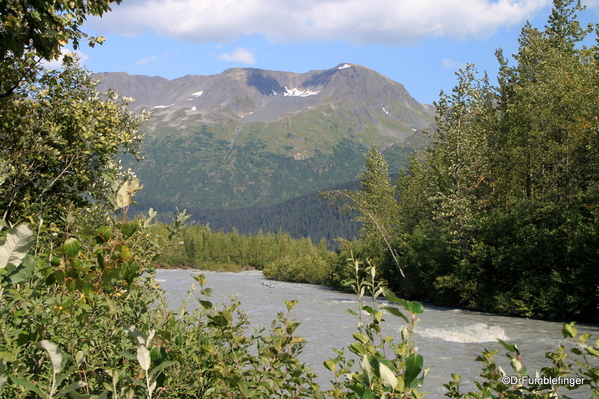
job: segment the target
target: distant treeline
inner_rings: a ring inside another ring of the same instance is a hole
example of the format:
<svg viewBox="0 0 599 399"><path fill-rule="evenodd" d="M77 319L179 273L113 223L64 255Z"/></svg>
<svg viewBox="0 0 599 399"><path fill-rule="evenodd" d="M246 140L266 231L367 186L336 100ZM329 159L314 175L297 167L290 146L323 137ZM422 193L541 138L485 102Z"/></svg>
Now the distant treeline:
<svg viewBox="0 0 599 399"><path fill-rule="evenodd" d="M233 271L239 271L248 267L263 270L268 276L268 268L272 269L272 264L278 264L283 262L287 265L295 264L299 265L295 274L289 274L291 268L286 268L286 273L283 279L301 282L324 284L331 283L328 279L328 265L335 255L329 251L327 241L323 238L318 245L314 245L309 238L293 239L287 232L269 233L263 233L240 235L235 227L229 234L222 231L213 231L210 227L202 225L193 225L183 232L181 245L174 246L165 250L157 261L157 266L164 267L186 267L206 270ZM166 225L160 225L153 227L157 233L166 233ZM308 258L308 262L300 262Z"/></svg>
<svg viewBox="0 0 599 399"><path fill-rule="evenodd" d="M168 222L168 215L174 215L177 209L181 210L186 209L191 216L191 221L198 224L207 225L214 231L222 230L229 233L235 230L240 235L285 231L294 239L311 238L313 243L318 243L324 238L331 249L336 247L336 238L351 240L359 238L361 225L352 221L356 214L351 215L340 213L335 206L330 206L327 200L322 198L315 192L281 202L270 206L227 210L219 209L207 209L188 204L180 204L160 201L144 200L139 201L139 211L146 211L151 208L159 212L163 217L162 222ZM345 189L353 191L359 189L359 181L348 182L330 189Z"/></svg>

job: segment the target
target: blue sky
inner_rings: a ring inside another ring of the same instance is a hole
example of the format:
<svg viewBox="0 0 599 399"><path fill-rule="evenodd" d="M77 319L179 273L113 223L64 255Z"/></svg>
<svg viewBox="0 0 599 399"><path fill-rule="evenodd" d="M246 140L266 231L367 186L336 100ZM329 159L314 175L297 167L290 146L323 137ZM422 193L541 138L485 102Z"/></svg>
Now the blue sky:
<svg viewBox="0 0 599 399"><path fill-rule="evenodd" d="M551 9L551 2L546 0L219 0L123 0L122 4L113 6L113 11L100 18L90 18L83 27L86 32L106 37L106 43L95 48L82 47L80 55L84 66L93 72L123 72L174 79L188 74L213 75L232 67L248 67L298 72L331 68L341 63L357 63L373 69L403 84L418 101L429 104L438 99L440 90L450 91L455 84L455 72L467 63L475 63L479 71L487 71L492 78L496 75L497 65L494 53L501 46L508 55L517 51L519 31L527 19L536 27L543 28ZM585 23L598 21L599 0L586 0L587 10L580 15L580 20Z"/></svg>

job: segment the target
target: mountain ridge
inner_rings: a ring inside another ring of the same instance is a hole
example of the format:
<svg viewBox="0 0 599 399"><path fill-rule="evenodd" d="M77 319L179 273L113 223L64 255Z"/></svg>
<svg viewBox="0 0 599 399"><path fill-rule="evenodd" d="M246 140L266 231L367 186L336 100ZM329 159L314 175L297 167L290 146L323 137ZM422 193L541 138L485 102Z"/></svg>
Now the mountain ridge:
<svg viewBox="0 0 599 399"><path fill-rule="evenodd" d="M121 95L137 98L137 102L130 108L136 112L144 109L153 111L152 118L141 127L147 139L144 145L145 159L140 165L125 159L125 165L137 171L146 188L140 195L146 199L181 202L205 207L226 209L268 205L355 179L362 169L363 155L373 143L383 150L403 142L414 133L430 126L434 120L433 108L413 99L403 85L388 78L371 69L357 64L342 63L333 68L299 73L275 71L253 68L230 68L220 74L207 76L189 75L173 80L121 73L103 73L93 75L100 80L99 90L113 89Z"/></svg>

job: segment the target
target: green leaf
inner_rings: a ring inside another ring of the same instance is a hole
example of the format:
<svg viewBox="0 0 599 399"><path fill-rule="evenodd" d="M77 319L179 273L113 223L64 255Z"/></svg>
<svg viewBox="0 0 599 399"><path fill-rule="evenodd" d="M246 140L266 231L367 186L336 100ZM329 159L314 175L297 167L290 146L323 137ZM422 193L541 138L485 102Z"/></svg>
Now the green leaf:
<svg viewBox="0 0 599 399"><path fill-rule="evenodd" d="M62 361L63 359L62 352L58 346L54 343L50 341L46 340L41 340L39 345L46 350L49 354L53 369L53 374L59 374L62 369Z"/></svg>
<svg viewBox="0 0 599 399"><path fill-rule="evenodd" d="M155 367L149 372L149 376L152 377L152 376L157 374L163 370L163 369L172 365L176 364L176 362L172 361L164 361L159 364L159 365Z"/></svg>
<svg viewBox="0 0 599 399"><path fill-rule="evenodd" d="M64 252L65 250L66 255L72 258L76 257L80 250L81 246L81 245L78 239L74 237L69 237L65 242L63 246Z"/></svg>
<svg viewBox="0 0 599 399"><path fill-rule="evenodd" d="M26 380L11 376L11 379L13 383L25 388L35 393L41 398L43 398L47 396L41 391L40 388Z"/></svg>
<svg viewBox="0 0 599 399"><path fill-rule="evenodd" d="M403 305L404 303L406 301L395 296L395 294L391 290L386 287L382 287L382 292L385 298L389 301L399 304Z"/></svg>
<svg viewBox="0 0 599 399"><path fill-rule="evenodd" d="M353 336L354 338L364 344L368 344L370 340L366 334L359 332L358 333L354 333Z"/></svg>
<svg viewBox="0 0 599 399"><path fill-rule="evenodd" d="M151 361L150 357L150 353L146 346L144 345L139 345L137 351L137 358L138 362L143 370L145 371L149 371Z"/></svg>
<svg viewBox="0 0 599 399"><path fill-rule="evenodd" d="M136 361L134 360L138 360L137 359L136 355L134 355L130 353L122 351L119 351L118 353L125 358L131 360Z"/></svg>
<svg viewBox="0 0 599 399"><path fill-rule="evenodd" d="M212 306L212 302L204 300L199 300L200 305L204 308L207 309L211 309L213 305Z"/></svg>
<svg viewBox="0 0 599 399"><path fill-rule="evenodd" d="M123 245L121 246L120 247L119 258L124 261L131 259L131 254L130 250L128 246Z"/></svg>
<svg viewBox="0 0 599 399"><path fill-rule="evenodd" d="M365 311L371 315L374 315L376 313L374 309L372 307L365 305L362 308L363 311Z"/></svg>
<svg viewBox="0 0 599 399"><path fill-rule="evenodd" d="M327 360L325 360L323 364L328 370L334 373L335 373L337 369L337 365L333 360L329 359Z"/></svg>
<svg viewBox="0 0 599 399"><path fill-rule="evenodd" d="M137 231L139 227L138 223L135 221L131 221L133 222L124 223L121 227L121 232L123 236L124 239L127 239Z"/></svg>
<svg viewBox="0 0 599 399"><path fill-rule="evenodd" d="M593 356L599 357L599 350L595 348L591 347L586 347L588 348L585 348L588 353Z"/></svg>
<svg viewBox="0 0 599 399"><path fill-rule="evenodd" d="M391 370L384 364L380 362L379 363L379 372L384 385L391 389L395 388L398 382L397 378Z"/></svg>
<svg viewBox="0 0 599 399"><path fill-rule="evenodd" d="M591 334L584 334L579 337L579 340L582 345L583 344L591 337Z"/></svg>
<svg viewBox="0 0 599 399"><path fill-rule="evenodd" d="M58 398L67 394L75 391L78 389L86 387L86 383L82 381L78 381L78 382L73 383L68 386L64 388L55 395L55 398Z"/></svg>
<svg viewBox="0 0 599 399"><path fill-rule="evenodd" d="M98 233L96 229L93 227L88 225L84 225L79 231L79 234L84 237L89 238L95 237Z"/></svg>
<svg viewBox="0 0 599 399"><path fill-rule="evenodd" d="M100 244L107 242L112 238L113 234L112 230L110 227L104 226L105 227L101 227L97 230L96 241Z"/></svg>
<svg viewBox="0 0 599 399"><path fill-rule="evenodd" d="M564 338L574 338L577 334L577 330L574 326L575 322L571 322L571 323L563 325L562 332Z"/></svg>
<svg viewBox="0 0 599 399"><path fill-rule="evenodd" d="M361 399L373 399L373 395L372 391L368 386L364 391L361 397Z"/></svg>
<svg viewBox="0 0 599 399"><path fill-rule="evenodd" d="M160 346L154 346L150 351L150 355L151 361L158 364L162 362L167 356L167 354L164 348Z"/></svg>
<svg viewBox="0 0 599 399"><path fill-rule="evenodd" d="M406 386L410 387L411 383L415 380L422 370L423 368L423 356L413 353L408 356L406 360L405 382Z"/></svg>
<svg viewBox="0 0 599 399"><path fill-rule="evenodd" d="M498 339L498 341L504 348L510 352L518 354L520 354L520 353L516 345L515 344L513 345L506 342L500 339Z"/></svg>
<svg viewBox="0 0 599 399"><path fill-rule="evenodd" d="M367 385L367 386L371 386L373 381L374 376L372 368L369 359L367 355L364 355L362 359L361 366L361 370Z"/></svg>
<svg viewBox="0 0 599 399"><path fill-rule="evenodd" d="M415 314L420 314L424 313L424 309L423 305L419 302L415 301L406 301L407 303L407 308L410 313Z"/></svg>
<svg viewBox="0 0 599 399"><path fill-rule="evenodd" d="M298 300L293 300L289 301L285 300L284 302L287 308L287 311L290 312L292 311L295 306L298 302Z"/></svg>
<svg viewBox="0 0 599 399"><path fill-rule="evenodd" d="M75 355L75 362L77 366L80 366L85 359L85 357L84 353L80 350Z"/></svg>
<svg viewBox="0 0 599 399"><path fill-rule="evenodd" d="M577 355L581 356L584 353L578 348L570 348L571 352Z"/></svg>
<svg viewBox="0 0 599 399"><path fill-rule="evenodd" d="M8 264L12 264L15 266L19 266L21 262L31 247L34 241L34 235L27 225L20 225L14 228L13 228L7 232L6 240L0 248L0 269L5 268Z"/></svg>
<svg viewBox="0 0 599 399"><path fill-rule="evenodd" d="M6 277L11 283L16 284L27 281L33 274L35 269L36 264L35 259L32 255L28 254L23 258L20 266L13 271L9 273Z"/></svg>
<svg viewBox="0 0 599 399"><path fill-rule="evenodd" d="M0 375L0 393L2 392L5 386L8 379L9 378L5 375Z"/></svg>
<svg viewBox="0 0 599 399"><path fill-rule="evenodd" d="M394 307L384 307L385 311L386 310L393 315L394 315L403 319L408 323L409 323L409 321L407 317L398 309Z"/></svg>
<svg viewBox="0 0 599 399"><path fill-rule="evenodd" d="M355 311L351 309L346 309L346 312L354 316L358 316L358 313Z"/></svg>
<svg viewBox="0 0 599 399"><path fill-rule="evenodd" d="M401 305L412 314L421 314L425 311L421 303L416 301L409 301L396 297L392 291L385 287L383 287L382 290L383 294L387 300Z"/></svg>

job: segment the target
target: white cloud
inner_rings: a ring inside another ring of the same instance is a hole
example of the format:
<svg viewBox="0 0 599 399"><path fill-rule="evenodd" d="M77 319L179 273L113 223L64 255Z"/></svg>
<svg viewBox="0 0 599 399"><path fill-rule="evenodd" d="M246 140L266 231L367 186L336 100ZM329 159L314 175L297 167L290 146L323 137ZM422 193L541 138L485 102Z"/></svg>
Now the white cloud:
<svg viewBox="0 0 599 399"><path fill-rule="evenodd" d="M238 47L232 52L224 53L218 56L219 60L232 62L249 65L256 63L255 55L249 50L244 48Z"/></svg>
<svg viewBox="0 0 599 399"><path fill-rule="evenodd" d="M142 59L138 61L137 62L138 65L146 65L152 61L154 61L158 59L158 57L156 56L151 56Z"/></svg>
<svg viewBox="0 0 599 399"><path fill-rule="evenodd" d="M466 67L466 63L445 58L444 58L441 63L442 67L445 69L457 69L455 70L462 68L462 69Z"/></svg>
<svg viewBox="0 0 599 399"><path fill-rule="evenodd" d="M159 35L191 42L231 42L242 36L257 34L265 36L273 41L295 42L300 41L342 41L358 44L409 44L427 37L448 37L456 39L489 37L501 27L522 23L550 4L549 0L327 0L132 0L113 6L113 11L100 18L90 18L93 28L118 34L135 35L151 30Z"/></svg>
<svg viewBox="0 0 599 399"><path fill-rule="evenodd" d="M585 0L581 2L583 3L582 4L587 6L589 8L599 8L599 0ZM599 13L599 10L596 11Z"/></svg>
<svg viewBox="0 0 599 399"><path fill-rule="evenodd" d="M58 59L50 61L43 60L41 64L47 69L58 69L62 68L63 56L67 54L73 54L78 58L81 63L86 60L90 57L78 50L73 51L72 49L61 48L61 54Z"/></svg>

